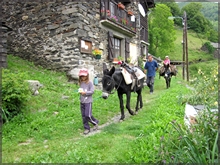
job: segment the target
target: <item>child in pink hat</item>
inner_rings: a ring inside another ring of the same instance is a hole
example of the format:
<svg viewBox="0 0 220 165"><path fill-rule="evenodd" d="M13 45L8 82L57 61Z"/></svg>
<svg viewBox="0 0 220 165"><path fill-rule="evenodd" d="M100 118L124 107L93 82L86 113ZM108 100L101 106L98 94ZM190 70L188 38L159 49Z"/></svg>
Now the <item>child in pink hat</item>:
<svg viewBox="0 0 220 165"><path fill-rule="evenodd" d="M163 65L170 65L170 61L169 56L165 56L165 59L163 63L165 64Z"/></svg>
<svg viewBox="0 0 220 165"><path fill-rule="evenodd" d="M93 117L92 112L92 105L93 99L92 101L92 96L94 92L94 88L93 84L89 79L89 74L87 69L83 68L84 69L80 69L79 74L79 81L80 89L79 87L80 99L80 106L82 118L83 124L85 131L84 129L84 134L88 134L90 131L90 127L89 122L94 125L93 131L98 129L98 125L99 121Z"/></svg>

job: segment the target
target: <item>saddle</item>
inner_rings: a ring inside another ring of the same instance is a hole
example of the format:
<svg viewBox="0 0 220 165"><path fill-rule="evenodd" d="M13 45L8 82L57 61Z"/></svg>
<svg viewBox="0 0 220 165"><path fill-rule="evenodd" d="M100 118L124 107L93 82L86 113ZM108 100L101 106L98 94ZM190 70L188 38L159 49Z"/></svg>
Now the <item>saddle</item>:
<svg viewBox="0 0 220 165"><path fill-rule="evenodd" d="M134 67L130 67L129 65L122 61L121 68L122 66L122 73L124 77L126 84L131 84L132 82L131 89L132 91L134 88L134 92L136 92L136 88L141 86L140 81L141 78L139 78L139 74L137 74L138 70L138 69Z"/></svg>
<svg viewBox="0 0 220 165"><path fill-rule="evenodd" d="M175 65L170 65L168 69L170 70L170 73L172 77L174 75L175 77L177 73L177 69ZM161 68L160 66L159 72L159 76L165 76L165 73L166 69L163 65Z"/></svg>

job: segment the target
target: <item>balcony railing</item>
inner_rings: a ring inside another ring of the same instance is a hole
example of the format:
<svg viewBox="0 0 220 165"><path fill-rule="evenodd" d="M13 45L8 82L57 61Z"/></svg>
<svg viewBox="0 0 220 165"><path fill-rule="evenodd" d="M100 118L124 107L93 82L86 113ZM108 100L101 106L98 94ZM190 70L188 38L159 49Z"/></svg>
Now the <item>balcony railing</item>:
<svg viewBox="0 0 220 165"><path fill-rule="evenodd" d="M126 9L122 9L118 7L118 3L117 3L112 0L100 0L100 19L103 20L108 20L134 33L136 33L136 18L131 16Z"/></svg>

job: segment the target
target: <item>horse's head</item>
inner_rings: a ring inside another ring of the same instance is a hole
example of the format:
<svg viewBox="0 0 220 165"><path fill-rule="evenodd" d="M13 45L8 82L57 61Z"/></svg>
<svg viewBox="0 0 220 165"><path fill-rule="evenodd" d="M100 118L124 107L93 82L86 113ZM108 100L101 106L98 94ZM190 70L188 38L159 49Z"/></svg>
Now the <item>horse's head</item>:
<svg viewBox="0 0 220 165"><path fill-rule="evenodd" d="M102 86L103 90L102 93L102 97L105 99L107 99L109 95L109 93L110 95L113 89L114 89L115 85L114 78L113 80L112 76L115 71L115 67L113 66L110 71L106 68L103 67L103 71Z"/></svg>

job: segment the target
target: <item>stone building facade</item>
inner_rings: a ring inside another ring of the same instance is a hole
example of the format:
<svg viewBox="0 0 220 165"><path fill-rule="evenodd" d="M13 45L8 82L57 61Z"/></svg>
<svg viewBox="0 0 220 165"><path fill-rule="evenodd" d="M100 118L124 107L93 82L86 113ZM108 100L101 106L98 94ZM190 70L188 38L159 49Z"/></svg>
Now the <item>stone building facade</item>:
<svg viewBox="0 0 220 165"><path fill-rule="evenodd" d="M68 72L73 69L79 67L82 61L85 66L93 66L95 74L102 74L102 62L105 62L111 66L114 58L121 57L125 60L131 59L131 62L137 63L137 57L140 55L148 54L147 50L148 40L147 18L141 15L146 12L155 5L153 0L122 0L121 1L125 8L120 10L117 0L86 0L82 1L74 0L37 0L33 2L27 1L14 0L14 1L1 1L3 20L14 30L8 33L8 51L12 54L34 62L36 65L40 65L46 68L56 70ZM96 59L92 52L96 48L102 50L102 54L101 59ZM127 14L128 10L132 10L134 16ZM144 12L139 10L143 8Z"/></svg>
<svg viewBox="0 0 220 165"><path fill-rule="evenodd" d="M13 28L8 27L5 23L6 22L0 22L1 23L0 26L0 68L7 68L7 40L8 32L13 30L11 29Z"/></svg>

